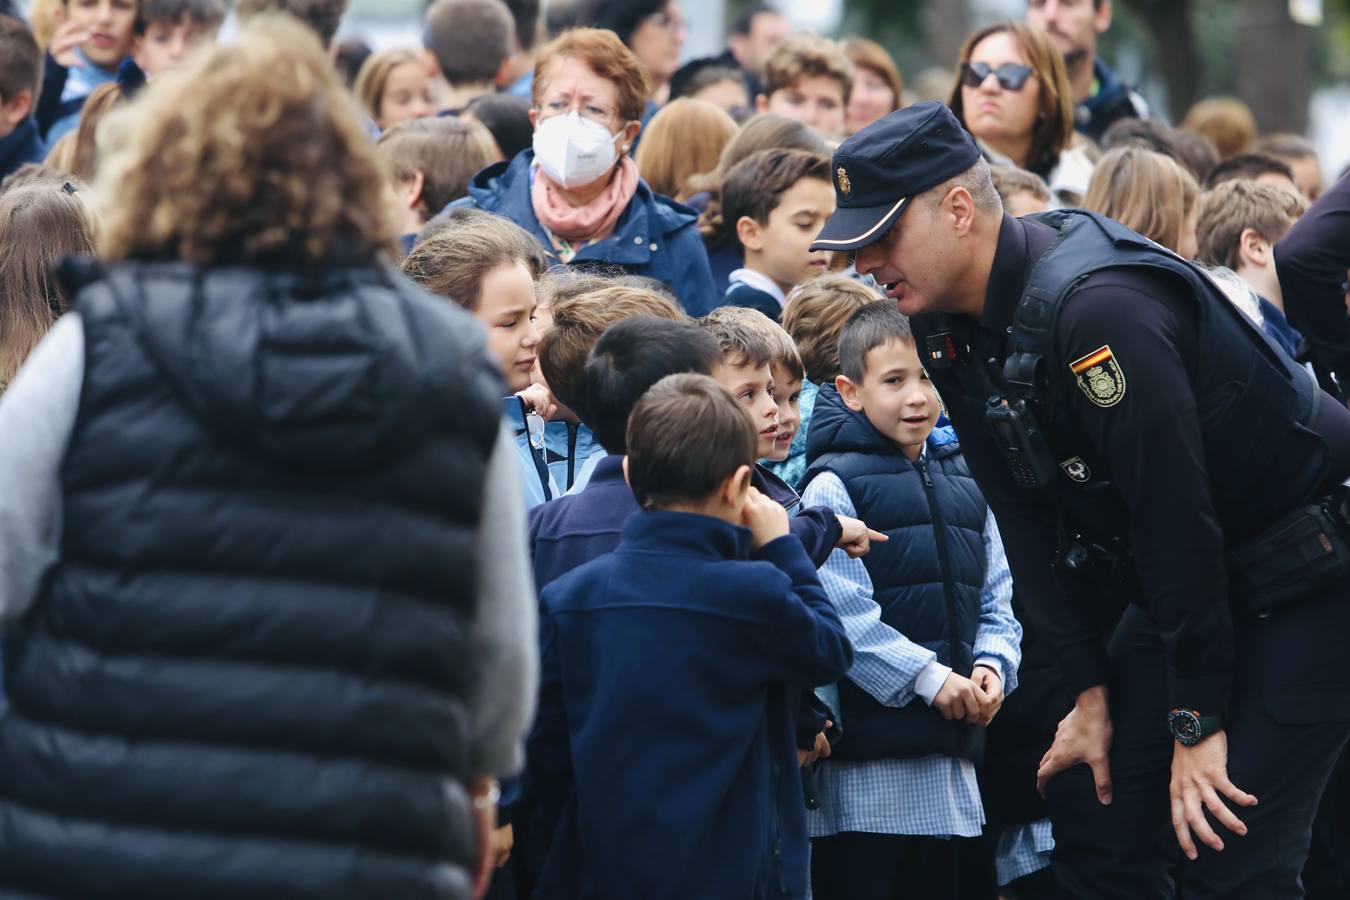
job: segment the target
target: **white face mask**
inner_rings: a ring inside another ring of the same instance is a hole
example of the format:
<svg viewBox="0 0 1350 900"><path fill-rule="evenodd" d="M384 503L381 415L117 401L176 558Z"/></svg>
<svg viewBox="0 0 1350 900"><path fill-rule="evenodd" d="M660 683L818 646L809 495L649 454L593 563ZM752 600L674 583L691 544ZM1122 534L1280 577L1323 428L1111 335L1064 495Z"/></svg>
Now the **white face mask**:
<svg viewBox="0 0 1350 900"><path fill-rule="evenodd" d="M614 142L618 135L611 134L605 126L582 118L575 109L564 116L555 116L539 123L534 132L532 144L536 159L542 169L551 179L567 188L574 188L594 182L611 169L618 157Z"/></svg>

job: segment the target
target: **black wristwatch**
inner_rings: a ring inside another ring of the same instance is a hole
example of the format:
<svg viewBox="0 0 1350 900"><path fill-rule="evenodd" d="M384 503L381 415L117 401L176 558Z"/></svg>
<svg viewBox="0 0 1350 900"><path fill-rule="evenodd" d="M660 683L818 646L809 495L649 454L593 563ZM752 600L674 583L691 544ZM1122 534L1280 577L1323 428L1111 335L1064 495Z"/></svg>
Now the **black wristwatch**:
<svg viewBox="0 0 1350 900"><path fill-rule="evenodd" d="M1181 709L1173 709L1168 716L1168 726L1173 738L1184 746L1189 747L1194 746L1205 738L1223 730L1226 726L1225 717L1220 715L1203 716L1197 711Z"/></svg>

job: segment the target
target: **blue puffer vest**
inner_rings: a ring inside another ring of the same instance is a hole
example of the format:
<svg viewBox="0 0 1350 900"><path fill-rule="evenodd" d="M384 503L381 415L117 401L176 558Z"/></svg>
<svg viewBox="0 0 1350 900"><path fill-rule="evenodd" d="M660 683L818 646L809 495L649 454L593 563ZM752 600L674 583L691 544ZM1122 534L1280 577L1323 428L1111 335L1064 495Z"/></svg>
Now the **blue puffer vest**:
<svg viewBox="0 0 1350 900"><path fill-rule="evenodd" d="M30 610L5 637L5 709L0 723L0 895L59 898L243 898L463 900L470 895L471 827L466 790L473 750L466 700L474 678L469 630L475 613L477 532L487 462L498 433L500 381L484 354L483 337L465 313L380 269L263 270L130 263L84 273L76 302L85 330L85 373L77 418L61 471L63 522L59 558Z"/></svg>
<svg viewBox="0 0 1350 900"><path fill-rule="evenodd" d="M859 517L872 528L888 535L889 542L875 544L863 559L883 621L909 639L935 652L939 661L963 675L970 674L986 563L983 535L988 508L949 428L938 429L930 435L924 457L912 463L860 413L847 409L833 384L820 387L808 436L806 484L822 471L829 470L843 481ZM983 749L983 729L943 719L939 712L918 699L900 708L886 707L847 678L839 684L843 738L831 757L843 761L923 757L934 753L976 760Z"/></svg>

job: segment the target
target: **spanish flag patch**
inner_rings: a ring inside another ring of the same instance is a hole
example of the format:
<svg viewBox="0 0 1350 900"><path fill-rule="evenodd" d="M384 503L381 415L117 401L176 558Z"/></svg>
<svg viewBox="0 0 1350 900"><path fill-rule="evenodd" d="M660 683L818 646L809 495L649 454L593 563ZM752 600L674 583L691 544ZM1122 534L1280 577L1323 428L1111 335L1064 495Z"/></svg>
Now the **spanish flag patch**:
<svg viewBox="0 0 1350 900"><path fill-rule="evenodd" d="M1123 372L1114 357L1108 344L1068 364L1079 387L1094 404L1105 408L1113 406L1120 402L1126 392L1126 382Z"/></svg>

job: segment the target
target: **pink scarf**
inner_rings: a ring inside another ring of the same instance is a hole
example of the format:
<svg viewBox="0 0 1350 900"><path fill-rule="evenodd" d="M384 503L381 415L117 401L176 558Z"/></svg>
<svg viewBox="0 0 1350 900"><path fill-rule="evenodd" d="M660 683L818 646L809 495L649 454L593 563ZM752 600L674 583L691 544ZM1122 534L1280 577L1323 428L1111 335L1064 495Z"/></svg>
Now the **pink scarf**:
<svg viewBox="0 0 1350 900"><path fill-rule="evenodd" d="M584 206L572 206L541 172L536 172L531 189L532 207L539 221L553 234L569 242L592 242L608 237L635 194L639 178L638 168L632 158L625 155L620 161L612 178L603 191Z"/></svg>

